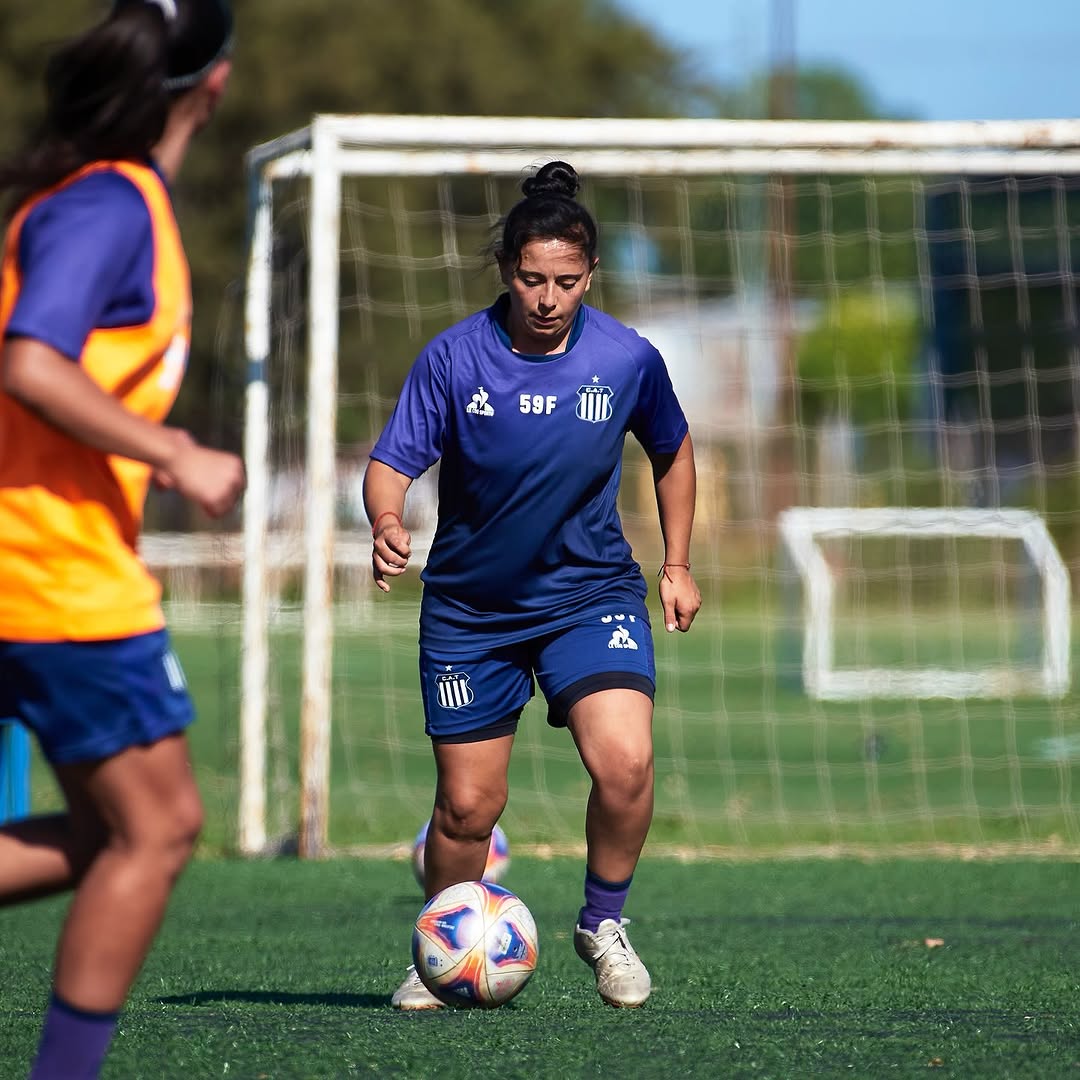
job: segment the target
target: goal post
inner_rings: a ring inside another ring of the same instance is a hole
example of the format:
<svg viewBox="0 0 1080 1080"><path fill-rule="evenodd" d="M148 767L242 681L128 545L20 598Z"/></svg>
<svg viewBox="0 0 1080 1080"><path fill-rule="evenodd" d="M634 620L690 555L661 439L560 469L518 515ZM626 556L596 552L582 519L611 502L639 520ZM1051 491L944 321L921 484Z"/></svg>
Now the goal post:
<svg viewBox="0 0 1080 1080"><path fill-rule="evenodd" d="M338 551L363 528L361 510L342 526L345 458L378 434L412 356L431 335L494 297L478 242L509 208L528 169L556 157L570 161L585 181L584 199L602 221L601 268L590 299L636 327L664 352L688 412L704 475L694 562L708 600L699 635L723 635L725 596L756 608L731 615L731 622L777 619L768 571L778 535L793 554L809 596L804 663L805 688L820 701L856 701L881 692L916 702L932 684L956 694L1068 693L1070 607L1067 570L1050 532L1073 529L1072 513L1054 495L1072 464L1064 407L1049 415L1035 390L1022 415L999 421L989 300L981 297L984 251L1003 259L1024 328L1040 319L1037 290L1052 277L1067 320L1076 321L1080 121L846 122L319 115L307 126L248 153L250 216L245 329L247 360L239 826L239 850L256 854L277 842L267 824L273 702L270 635L278 606L271 542L282 544L275 492L285 471L303 476L291 539L302 574L301 692L298 710L280 723L300 730L296 844L304 857L328 851L335 754L342 752L330 720L336 710L361 707L335 688L334 642L343 609ZM925 665L914 674L834 665L829 571L816 544L827 521L835 538L873 519L905 535L1018 541L1042 577L1043 656L1036 671L1014 662L973 673ZM746 811L734 758L697 761L673 743L672 808L672 843L705 848L711 836L749 837L756 819L782 830L791 819L780 794L769 809ZM730 673L672 658L666 700L691 730L712 723L721 741L734 738L723 700ZM384 717L381 734L362 736L391 754L388 776L357 780L355 794L384 791L401 806L416 796L414 750L398 723L398 690L388 683L382 700L362 707ZM628 456L623 515L639 553L655 551L655 511L639 495L648 475ZM964 292L971 341L954 349L939 288ZM707 795L687 811L680 792L700 774L732 789L722 806ZM761 650L759 715L768 715L781 660ZM707 682L719 714L681 702L681 677ZM835 837L841 815L828 799L805 820ZM1080 378L1075 342L1056 366L1053 387ZM1032 482L1010 487L1005 452L1023 454ZM924 379L905 370L917 336L932 359ZM777 246L814 269L782 274L768 252ZM553 791L536 795L537 818L563 819ZM353 596L369 622L405 617ZM772 759L752 767L776 782L787 766ZM1042 188L1035 221L1027 221L1026 191ZM1029 373L1031 348L1019 342L1015 370ZM347 320L349 380L341 380L343 326ZM904 404L922 392L923 414L912 420ZM1020 451L1007 434L1019 425L1028 441ZM384 670L397 664L385 630ZM1032 512L1007 507L1012 499L1029 500ZM368 376L357 374L356 356L369 359ZM913 505L889 507L898 489ZM551 755L541 738L526 753ZM920 508L928 491L941 510ZM1068 735L1058 713L1053 737ZM812 366L815 339L825 365Z"/></svg>
<svg viewBox="0 0 1080 1080"><path fill-rule="evenodd" d="M808 693L821 700L856 701L879 697L907 698L1004 698L1024 694L1060 698L1067 693L1070 683L1071 593L1068 572L1042 519L1029 511L967 508L796 508L782 511L778 521L780 534L802 581L805 596L801 678ZM900 670L893 668L840 669L835 666L835 572L820 548L821 540L856 537L971 538L1019 541L1041 582L1040 654L1037 665L986 665L970 670L931 668Z"/></svg>

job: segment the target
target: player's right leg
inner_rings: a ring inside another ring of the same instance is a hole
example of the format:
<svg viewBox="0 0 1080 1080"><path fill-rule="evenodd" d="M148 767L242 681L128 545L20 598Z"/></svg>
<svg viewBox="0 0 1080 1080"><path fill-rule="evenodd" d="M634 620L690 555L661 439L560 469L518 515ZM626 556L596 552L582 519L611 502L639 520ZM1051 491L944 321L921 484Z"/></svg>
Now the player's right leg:
<svg viewBox="0 0 1080 1080"><path fill-rule="evenodd" d="M433 747L437 768L437 784L434 808L425 843L424 861L425 899L429 899L444 888L462 881L480 880L484 873L492 831L505 805L507 792L507 769L513 738L513 732L464 742L441 742L434 737ZM440 1008L444 1004L425 987L414 967L410 966L404 980L392 997L392 1007L406 1011Z"/></svg>
<svg viewBox="0 0 1080 1080"><path fill-rule="evenodd" d="M121 1009L162 921L173 886L191 854L202 824L202 807L192 774L185 735L176 732L148 746L130 747L101 762L57 767L57 777L66 792L80 792L92 802L106 826L108 840L81 877L62 928L56 959L52 994L30 1080L96 1075L109 1045Z"/></svg>
<svg viewBox="0 0 1080 1080"><path fill-rule="evenodd" d="M57 954L54 988L60 998L80 1009L103 1012L120 1009L160 925L173 886L191 856L203 822L202 806L192 771L186 736L178 732L147 746L132 747L96 764L61 767L56 771L64 790L82 790L95 806L106 825L108 840L81 878L63 927Z"/></svg>
<svg viewBox="0 0 1080 1080"><path fill-rule="evenodd" d="M425 844L425 900L454 883L483 878L492 831L506 803L508 762L520 712L533 692L531 672L523 650L511 647L468 658L421 652L420 667L427 733L431 737L437 772L434 806ZM442 1003L425 987L413 967L392 998L393 1007L408 1011L442 1007Z"/></svg>
<svg viewBox="0 0 1080 1080"><path fill-rule="evenodd" d="M161 921L172 886L190 856L203 818L183 730L194 716L183 678L164 631L109 642L0 643L0 664L5 684L0 704L33 730L67 800L68 814L0 830L0 893L9 901L47 893L72 884L77 888L61 933L50 1003L32 1077L95 1076L112 1036L118 1014Z"/></svg>

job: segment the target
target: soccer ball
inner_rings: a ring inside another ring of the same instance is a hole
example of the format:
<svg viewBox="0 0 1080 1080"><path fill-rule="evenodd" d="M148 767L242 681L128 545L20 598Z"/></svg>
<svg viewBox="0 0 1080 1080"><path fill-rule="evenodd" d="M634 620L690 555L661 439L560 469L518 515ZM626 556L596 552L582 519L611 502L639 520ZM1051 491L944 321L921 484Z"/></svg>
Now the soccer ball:
<svg viewBox="0 0 1080 1080"><path fill-rule="evenodd" d="M463 1007L494 1008L510 1000L524 988L534 972L538 957L538 938L533 916L520 898L502 886L482 881L457 883L439 892L423 907L415 922L412 943L413 963L424 985L445 1004Z"/></svg>
<svg viewBox="0 0 1080 1080"><path fill-rule="evenodd" d="M496 824L493 830L486 864L483 874L483 880L492 883L500 881L509 866L509 846L505 832ZM427 834L430 824L430 819L419 831L414 841L412 853L412 863L414 875L421 888L425 886L424 875L424 855Z"/></svg>

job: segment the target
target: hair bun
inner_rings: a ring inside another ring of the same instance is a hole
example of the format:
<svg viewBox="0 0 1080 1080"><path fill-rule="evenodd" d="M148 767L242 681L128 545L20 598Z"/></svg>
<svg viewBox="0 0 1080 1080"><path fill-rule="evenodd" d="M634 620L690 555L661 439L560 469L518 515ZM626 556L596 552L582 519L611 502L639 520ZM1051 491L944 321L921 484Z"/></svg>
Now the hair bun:
<svg viewBox="0 0 1080 1080"><path fill-rule="evenodd" d="M579 179L575 169L564 161L551 161L541 167L534 176L526 178L522 184L522 190L526 198L544 198L557 197L573 199L579 188Z"/></svg>

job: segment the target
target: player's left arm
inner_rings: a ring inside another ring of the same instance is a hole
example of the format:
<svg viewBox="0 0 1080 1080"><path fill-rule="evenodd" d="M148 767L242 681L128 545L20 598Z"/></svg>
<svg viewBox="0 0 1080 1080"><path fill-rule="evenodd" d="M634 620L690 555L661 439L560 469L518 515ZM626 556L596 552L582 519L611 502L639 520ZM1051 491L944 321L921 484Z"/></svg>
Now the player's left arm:
<svg viewBox="0 0 1080 1080"><path fill-rule="evenodd" d="M664 541L664 563L659 574L659 591L667 631L688 631L701 605L701 594L690 569L690 543L696 503L696 470L692 441L688 432L674 454L650 453L661 530Z"/></svg>

